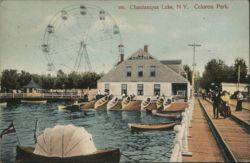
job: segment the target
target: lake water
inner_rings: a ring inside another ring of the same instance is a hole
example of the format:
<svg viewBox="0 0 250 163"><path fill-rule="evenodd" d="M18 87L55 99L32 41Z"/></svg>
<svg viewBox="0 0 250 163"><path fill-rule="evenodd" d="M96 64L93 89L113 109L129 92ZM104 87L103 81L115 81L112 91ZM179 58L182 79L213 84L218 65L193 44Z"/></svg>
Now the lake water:
<svg viewBox="0 0 250 163"><path fill-rule="evenodd" d="M1 131L9 125L13 120L16 130L16 134L12 133L8 135L4 135L0 142L1 161L15 162L16 151L16 144L18 146L17 135L22 146L31 146L35 147L34 136L35 123L38 119L37 136L46 128L55 126L57 124L69 124L71 123L75 125L84 127L88 132L92 134L95 145L99 149L120 148L121 153L122 153L120 162L166 162L170 159L171 151L173 147L173 142L175 135L174 131L164 131L142 132L131 132L128 127L127 123L156 123L171 122L171 120L165 118L155 117L144 112L135 111L131 112L111 112L104 110L94 110L92 109L85 112L59 112L56 106L61 103L36 104L11 104L4 108L0 108L0 127Z"/></svg>

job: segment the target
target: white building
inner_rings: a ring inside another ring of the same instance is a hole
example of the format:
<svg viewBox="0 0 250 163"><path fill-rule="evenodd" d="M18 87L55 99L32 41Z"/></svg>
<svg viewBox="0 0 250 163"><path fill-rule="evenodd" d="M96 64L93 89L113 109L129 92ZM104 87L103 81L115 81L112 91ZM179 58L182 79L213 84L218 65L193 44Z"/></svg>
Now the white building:
<svg viewBox="0 0 250 163"><path fill-rule="evenodd" d="M187 79L182 76L185 71L183 69L180 60L170 61L160 61L156 59L148 53L148 46L144 45L144 50L140 49L133 54L127 59L123 61L123 54L121 54L121 59L118 65L100 79L98 80L97 87L102 93L107 92L116 96L120 97L124 93L127 95L136 95L136 99L143 99L146 97L160 95L170 96L175 95L178 93L183 92L187 98L190 94L189 89L190 85Z"/></svg>
<svg viewBox="0 0 250 163"><path fill-rule="evenodd" d="M248 88L250 85L250 84L247 84L239 83L239 86L238 83L221 83L222 87L222 90L225 90L231 94L235 94L233 93L239 90L241 92L248 92Z"/></svg>

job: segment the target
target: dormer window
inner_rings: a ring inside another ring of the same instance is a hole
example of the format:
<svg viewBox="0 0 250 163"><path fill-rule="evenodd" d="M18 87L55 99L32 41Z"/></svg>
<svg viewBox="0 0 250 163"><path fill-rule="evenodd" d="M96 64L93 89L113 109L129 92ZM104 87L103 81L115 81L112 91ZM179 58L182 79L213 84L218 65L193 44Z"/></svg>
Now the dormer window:
<svg viewBox="0 0 250 163"><path fill-rule="evenodd" d="M127 66L126 69L127 77L131 77L131 66Z"/></svg>
<svg viewBox="0 0 250 163"><path fill-rule="evenodd" d="M138 77L143 77L143 66L138 66Z"/></svg>
<svg viewBox="0 0 250 163"><path fill-rule="evenodd" d="M154 66L150 66L150 75L151 77L155 77L156 73L156 71L155 73L156 67Z"/></svg>

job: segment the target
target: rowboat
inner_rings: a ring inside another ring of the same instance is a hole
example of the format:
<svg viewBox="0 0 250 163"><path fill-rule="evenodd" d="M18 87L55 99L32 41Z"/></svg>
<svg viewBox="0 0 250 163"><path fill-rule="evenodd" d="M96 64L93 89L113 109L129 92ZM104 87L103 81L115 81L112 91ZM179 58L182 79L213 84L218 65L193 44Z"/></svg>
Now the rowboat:
<svg viewBox="0 0 250 163"><path fill-rule="evenodd" d="M41 104L46 104L47 102L47 100L21 100L22 103L28 103Z"/></svg>
<svg viewBox="0 0 250 163"><path fill-rule="evenodd" d="M93 109L96 102L95 100L87 102L85 104L80 107L83 109Z"/></svg>
<svg viewBox="0 0 250 163"><path fill-rule="evenodd" d="M164 108L164 111L169 112L181 112L185 111L186 108L188 108L188 103L186 102L174 102Z"/></svg>
<svg viewBox="0 0 250 163"><path fill-rule="evenodd" d="M0 107L2 108L7 107L7 102L0 102Z"/></svg>
<svg viewBox="0 0 250 163"><path fill-rule="evenodd" d="M149 111L149 112L153 110L157 109L156 102L151 99L152 98L147 98L147 99L141 102L141 109L139 110L144 111Z"/></svg>
<svg viewBox="0 0 250 163"><path fill-rule="evenodd" d="M128 111L139 110L140 108L141 100L132 100L128 97L127 97L123 99L122 102L122 110L124 111Z"/></svg>
<svg viewBox="0 0 250 163"><path fill-rule="evenodd" d="M109 97L107 96L103 97L101 99L97 100L95 104L94 103L94 108L97 109L103 109L107 108L107 104L109 100Z"/></svg>
<svg viewBox="0 0 250 163"><path fill-rule="evenodd" d="M80 104L74 104L70 105L58 105L58 110L61 111L66 111L64 110L73 111L80 111L81 109Z"/></svg>
<svg viewBox="0 0 250 163"><path fill-rule="evenodd" d="M143 131L158 130L172 130L177 123L167 123L151 124L130 124L129 122L128 127L133 131Z"/></svg>
<svg viewBox="0 0 250 163"><path fill-rule="evenodd" d="M111 111L122 110L122 108L121 101L116 97L112 98L107 104L107 110Z"/></svg>
<svg viewBox="0 0 250 163"><path fill-rule="evenodd" d="M89 163L87 162L93 163L93 162L97 163L102 162L114 163L118 163L120 159L120 149L100 150L96 149L93 140L92 135L86 131L84 127L77 127L71 124L69 125L57 125L52 128L46 128L37 138L37 143L35 148L31 147L27 147L17 146L16 148L17 158L16 156L17 162L30 162L39 163L43 162L43 163L47 162L56 163L74 163L82 162Z"/></svg>
<svg viewBox="0 0 250 163"><path fill-rule="evenodd" d="M167 114L168 113L157 112L157 110L153 110L152 113L153 115L161 117L171 118L176 119L180 119L181 118L181 114L177 113Z"/></svg>
<svg viewBox="0 0 250 163"><path fill-rule="evenodd" d="M48 157L40 155L34 154L34 148L30 147L24 147L18 146L16 147L17 155L17 162L22 162L43 163L47 162L60 163L85 163L100 163L104 162L111 163L119 163L120 157L120 151L119 149L105 150L99 150L93 154L76 156L72 157L64 157L66 158L58 157Z"/></svg>

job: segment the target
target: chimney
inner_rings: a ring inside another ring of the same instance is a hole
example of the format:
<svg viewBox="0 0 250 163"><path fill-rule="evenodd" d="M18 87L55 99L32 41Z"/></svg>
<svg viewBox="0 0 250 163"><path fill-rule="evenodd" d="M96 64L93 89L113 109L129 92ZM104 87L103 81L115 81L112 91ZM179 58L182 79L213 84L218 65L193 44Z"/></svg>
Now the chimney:
<svg viewBox="0 0 250 163"><path fill-rule="evenodd" d="M120 44L121 45L118 45L120 56L120 60L117 64L117 65L124 61L124 45Z"/></svg>
<svg viewBox="0 0 250 163"><path fill-rule="evenodd" d="M148 45L144 45L144 50L147 54L148 52Z"/></svg>
<svg viewBox="0 0 250 163"><path fill-rule="evenodd" d="M120 62L119 60L120 63L124 61L124 54L120 54Z"/></svg>

